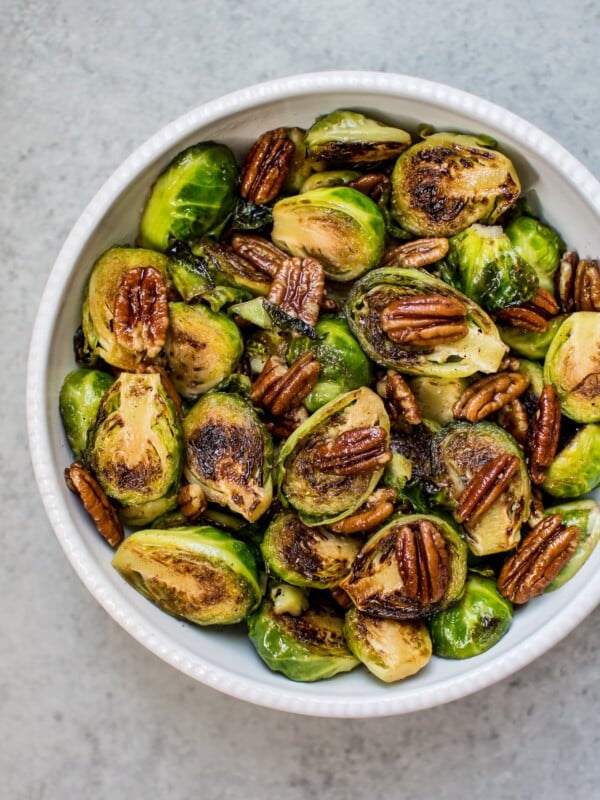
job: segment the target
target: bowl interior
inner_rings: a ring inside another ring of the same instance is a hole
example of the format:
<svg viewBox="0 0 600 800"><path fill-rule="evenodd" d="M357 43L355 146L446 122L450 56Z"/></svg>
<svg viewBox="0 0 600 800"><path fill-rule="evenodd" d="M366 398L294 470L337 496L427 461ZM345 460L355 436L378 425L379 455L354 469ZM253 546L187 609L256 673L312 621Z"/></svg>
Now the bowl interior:
<svg viewBox="0 0 600 800"><path fill-rule="evenodd" d="M239 156L261 132L279 125L308 127L317 115L339 107L351 107L412 130L423 121L437 128L491 134L515 163L526 194L541 206L545 220L559 229L569 246L588 256L600 252L599 212L589 202L589 174L546 136L504 110L449 88L397 76L364 76L337 80L307 76L275 82L238 93L191 112L156 135L120 167L83 214L58 258L43 299L32 343L29 369L28 408L32 456L45 505L62 547L89 589L119 623L155 653L179 669L225 692L268 706L306 713L339 716L383 715L427 707L475 691L521 667L566 634L597 603L600 588L593 577L600 566L600 547L575 578L558 591L544 596L517 611L510 633L489 652L464 662L435 659L418 676L390 686L383 685L362 669L317 684L297 684L269 671L257 657L241 625L235 629L202 629L177 621L159 611L126 584L111 567L111 551L99 537L74 496L65 487L61 474L72 459L58 413L58 392L64 377L73 367L72 334L80 322L81 299L91 266L100 253L114 244L133 244L150 184L169 160L185 146L208 138L227 143Z"/></svg>

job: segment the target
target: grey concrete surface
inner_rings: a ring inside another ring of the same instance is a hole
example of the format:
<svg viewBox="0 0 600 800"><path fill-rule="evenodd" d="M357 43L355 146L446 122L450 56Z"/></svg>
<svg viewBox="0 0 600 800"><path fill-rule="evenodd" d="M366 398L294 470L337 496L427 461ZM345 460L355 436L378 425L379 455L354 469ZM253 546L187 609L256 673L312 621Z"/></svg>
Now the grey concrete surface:
<svg viewBox="0 0 600 800"><path fill-rule="evenodd" d="M0 0L0 228L2 393L0 487L3 512L0 565L0 799L38 800L79 798L202 797L206 800L273 797L288 800L390 797L585 800L600 796L599 703L600 615L592 615L557 647L516 675L479 694L437 709L383 720L326 721L273 712L239 702L196 683L166 666L125 634L89 596L59 549L38 498L28 455L24 417L24 374L30 330L43 286L61 244L86 203L127 154L162 125L197 104L229 90L272 77L320 69L361 68L408 73L445 82L485 96L529 119L565 145L596 174L600 173L597 42L600 31L598 5L590 0L510 0L488 5L467 0L390 3L305 0L301 3L128 0L100 2Z"/></svg>

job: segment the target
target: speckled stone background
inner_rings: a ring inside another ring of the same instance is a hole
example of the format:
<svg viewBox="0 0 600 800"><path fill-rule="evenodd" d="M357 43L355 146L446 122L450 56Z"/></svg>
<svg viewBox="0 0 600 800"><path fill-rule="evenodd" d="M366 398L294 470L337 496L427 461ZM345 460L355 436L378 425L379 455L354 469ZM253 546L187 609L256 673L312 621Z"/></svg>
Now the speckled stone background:
<svg viewBox="0 0 600 800"><path fill-rule="evenodd" d="M2 507L0 574L0 795L1 799L199 797L205 800L274 797L283 800L360 797L485 798L592 799L600 790L598 747L600 615L593 615L557 647L515 676L482 693L434 710L383 720L326 721L264 710L222 695L175 672L127 636L89 596L58 547L38 498L28 455L24 415L24 378L28 338L42 288L63 240L88 200L130 151L168 121L205 100L250 83L298 72L342 68L403 72L449 83L505 105L554 136L596 173L600 173L597 41L600 32L598 4L589 0L511 0L487 5L464 0L406 3L305 0L294 4L225 0L105 2L9 0L0 1L0 189L2 401L0 471Z"/></svg>

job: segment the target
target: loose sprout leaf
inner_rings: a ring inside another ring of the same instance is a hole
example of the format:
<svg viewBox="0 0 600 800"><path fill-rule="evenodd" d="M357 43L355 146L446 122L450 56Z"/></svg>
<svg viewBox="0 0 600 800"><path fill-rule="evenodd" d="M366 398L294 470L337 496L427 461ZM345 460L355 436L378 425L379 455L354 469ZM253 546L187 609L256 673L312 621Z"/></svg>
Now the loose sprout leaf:
<svg viewBox="0 0 600 800"><path fill-rule="evenodd" d="M258 230L272 224L272 210L270 206L255 204L239 198L234 209L230 225L232 229L247 231Z"/></svg>
<svg viewBox="0 0 600 800"><path fill-rule="evenodd" d="M175 240L166 251L166 255L174 261L180 262L185 268L203 278L206 282L206 288L214 288L215 282L210 273L205 258L196 255L192 252L187 244L180 240Z"/></svg>

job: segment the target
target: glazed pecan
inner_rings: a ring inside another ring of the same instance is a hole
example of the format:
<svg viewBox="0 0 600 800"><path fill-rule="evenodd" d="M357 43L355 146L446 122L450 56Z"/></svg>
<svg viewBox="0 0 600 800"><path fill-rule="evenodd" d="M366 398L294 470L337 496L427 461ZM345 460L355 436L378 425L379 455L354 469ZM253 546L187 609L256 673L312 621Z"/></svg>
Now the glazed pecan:
<svg viewBox="0 0 600 800"><path fill-rule="evenodd" d="M304 406L299 406L278 417L265 421L266 428L275 436L282 439L287 438L301 424L308 418L309 414Z"/></svg>
<svg viewBox="0 0 600 800"><path fill-rule="evenodd" d="M342 534L351 534L365 532L374 530L382 524L393 512L397 494L393 488L380 488L371 495L365 504L360 507L357 511L340 521L329 526L332 531Z"/></svg>
<svg viewBox="0 0 600 800"><path fill-rule="evenodd" d="M284 128L277 128L264 133L253 145L246 156L241 170L240 187L240 195L248 201L259 205L268 203L277 197L285 181L295 150L294 145Z"/></svg>
<svg viewBox="0 0 600 800"><path fill-rule="evenodd" d="M423 605L430 605L442 599L447 589L449 580L449 555L446 540L436 526L430 520L423 520L411 525L403 525L399 530L396 541L396 557L402 584L402 594L407 598Z"/></svg>
<svg viewBox="0 0 600 800"><path fill-rule="evenodd" d="M575 310L579 311L600 311L600 265L598 260L594 259L581 259L578 263L575 276L574 293Z"/></svg>
<svg viewBox="0 0 600 800"><path fill-rule="evenodd" d="M352 181L347 185L351 188L354 188L377 202L383 198L388 192L390 188L390 179L385 173L367 173Z"/></svg>
<svg viewBox="0 0 600 800"><path fill-rule="evenodd" d="M553 385L545 385L540 395L537 408L530 425L528 445L529 453L529 470L533 484L541 485L545 479L546 473L555 456L558 447L561 424L561 412L560 401Z"/></svg>
<svg viewBox="0 0 600 800"><path fill-rule="evenodd" d="M321 472L329 472L339 475L352 475L382 469L392 456L391 450L387 448L388 434L381 426L371 426L351 429L340 434L335 438L315 448L313 455L315 465Z"/></svg>
<svg viewBox="0 0 600 800"><path fill-rule="evenodd" d="M277 273L289 256L265 238L253 234L237 233L231 238L231 246L235 253L263 272L274 278Z"/></svg>
<svg viewBox="0 0 600 800"><path fill-rule="evenodd" d="M276 304L286 312L291 315L301 319L308 324L314 326L318 318L320 306L324 296L324 273L322 265L314 258L288 258L283 263L274 278L267 299Z"/></svg>
<svg viewBox="0 0 600 800"><path fill-rule="evenodd" d="M549 320L554 316L559 313L560 309L558 304L550 292L542 288L538 288L537 292L531 300L522 304L508 307L496 313L496 320L506 325L533 332L543 332L548 328Z"/></svg>
<svg viewBox="0 0 600 800"><path fill-rule="evenodd" d="M579 262L578 254L573 251L568 251L564 253L554 277L554 282L555 294L558 299L560 307L563 312L570 313L575 310L575 305L574 292L577 267Z"/></svg>
<svg viewBox="0 0 600 800"><path fill-rule="evenodd" d="M117 343L125 349L142 357L153 358L157 356L165 344L168 326L168 302L166 285L161 273L153 267L141 267L125 271L118 284L114 306L113 329Z"/></svg>
<svg viewBox="0 0 600 800"><path fill-rule="evenodd" d="M514 438L521 447L525 447L527 442L529 423L527 412L523 404L518 398L500 408L496 415L496 422L513 436Z"/></svg>
<svg viewBox="0 0 600 800"><path fill-rule="evenodd" d="M268 359L254 384L251 395L251 400L269 411L276 416L282 416L299 406L317 382L320 372L320 364L311 351L307 351L288 368L283 358L276 356L272 356Z"/></svg>
<svg viewBox="0 0 600 800"><path fill-rule="evenodd" d="M515 553L505 561L498 578L498 590L506 598L516 604L521 604L542 593L572 556L576 550L580 534L579 526L565 526L560 515L555 514L547 516L532 529L519 545Z"/></svg>
<svg viewBox="0 0 600 800"><path fill-rule="evenodd" d="M448 238L422 238L396 246L386 252L382 261L382 266L397 266L405 268L421 268L437 262L445 257L449 249Z"/></svg>
<svg viewBox="0 0 600 800"><path fill-rule="evenodd" d="M469 386L458 401L453 406L453 414L456 419L464 419L474 423L483 419L519 397L527 388L530 380L519 372L502 372L482 377Z"/></svg>
<svg viewBox="0 0 600 800"><path fill-rule="evenodd" d="M92 475L81 462L75 462L65 469L65 481L69 489L78 495L85 509L92 519L98 531L113 548L117 547L123 539L124 535L123 527L116 510L107 497L100 485Z"/></svg>
<svg viewBox="0 0 600 800"><path fill-rule="evenodd" d="M519 458L513 454L506 453L491 460L474 474L458 498L458 506L453 515L457 522L473 525L491 506L506 489L519 468Z"/></svg>
<svg viewBox="0 0 600 800"><path fill-rule="evenodd" d="M341 608L347 611L353 604L351 599L347 592L339 586L337 586L330 589L330 594L335 603Z"/></svg>
<svg viewBox="0 0 600 800"><path fill-rule="evenodd" d="M380 314L381 327L391 341L401 344L416 346L429 346L454 342L464 337L468 331L466 320L467 309L463 302L458 299L440 294L408 295L393 301Z"/></svg>
<svg viewBox="0 0 600 800"><path fill-rule="evenodd" d="M177 500L181 513L189 522L198 519L206 509L207 505L207 499L203 490L198 484L187 484L182 487L177 496Z"/></svg>
<svg viewBox="0 0 600 800"><path fill-rule="evenodd" d="M402 420L411 425L419 425L422 421L422 416L416 399L410 387L401 375L394 370L389 369L384 377L378 382L376 387L379 395L388 401L388 410L392 412L392 416Z"/></svg>

